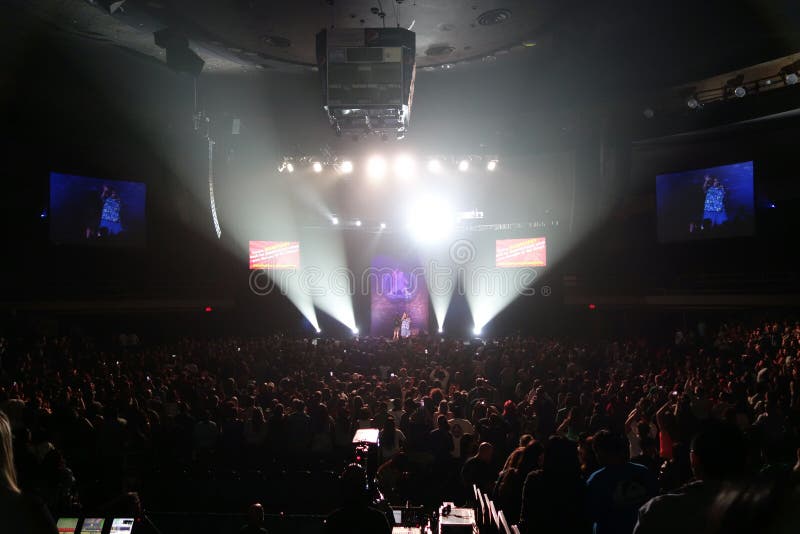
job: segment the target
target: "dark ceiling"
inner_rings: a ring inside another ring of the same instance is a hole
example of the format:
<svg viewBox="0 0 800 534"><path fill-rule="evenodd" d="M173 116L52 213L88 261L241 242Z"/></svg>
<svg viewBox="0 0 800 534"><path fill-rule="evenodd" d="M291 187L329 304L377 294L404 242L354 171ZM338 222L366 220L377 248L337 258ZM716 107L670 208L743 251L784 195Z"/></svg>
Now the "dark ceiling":
<svg viewBox="0 0 800 534"><path fill-rule="evenodd" d="M800 3L795 0L690 0L674 0L667 2L623 0L149 0L10 0L1 7L5 20L14 20L14 10L22 9L56 29L99 41L108 41L160 59L164 52L153 43L152 32L168 27L186 34L197 52L206 60L206 72L240 71L250 69L309 69L314 67L314 36L321 28L400 26L413 29L417 35L417 64L423 71L435 68L458 69L472 63L506 62L518 57L529 67L555 59L579 76L594 80L632 78L657 86L677 84L758 63L800 50Z"/></svg>

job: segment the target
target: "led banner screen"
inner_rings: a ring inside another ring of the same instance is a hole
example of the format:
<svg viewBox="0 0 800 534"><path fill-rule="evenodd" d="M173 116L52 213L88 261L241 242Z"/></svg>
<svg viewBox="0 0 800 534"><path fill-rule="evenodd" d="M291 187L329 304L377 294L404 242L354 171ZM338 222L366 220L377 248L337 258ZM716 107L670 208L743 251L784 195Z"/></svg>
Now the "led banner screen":
<svg viewBox="0 0 800 534"><path fill-rule="evenodd" d="M300 246L299 242L293 241L249 241L249 268L252 270L275 270L298 269L300 265Z"/></svg>
<svg viewBox="0 0 800 534"><path fill-rule="evenodd" d="M134 518L113 518L112 523L109 534L131 534L133 529L134 522Z"/></svg>
<svg viewBox="0 0 800 534"><path fill-rule="evenodd" d="M57 524L57 530L59 534L75 534L78 526L79 518L59 518Z"/></svg>
<svg viewBox="0 0 800 534"><path fill-rule="evenodd" d="M428 331L428 290L421 266L389 256L380 255L373 258L370 273L369 287L371 295L371 336L393 337L396 329L398 336L406 337L419 335Z"/></svg>
<svg viewBox="0 0 800 534"><path fill-rule="evenodd" d="M145 214L146 186L142 183L101 179L70 175L52 172L50 176L50 240L58 244L92 244L134 246L139 247L144 246L146 234Z"/></svg>
<svg viewBox="0 0 800 534"><path fill-rule="evenodd" d="M668 242L725 237L749 236L754 234L755 228L754 201L754 167L752 161L656 176L657 228L660 242Z"/></svg>
<svg viewBox="0 0 800 534"><path fill-rule="evenodd" d="M105 519L101 518L85 518L82 525L81 530L81 534L102 534Z"/></svg>
<svg viewBox="0 0 800 534"><path fill-rule="evenodd" d="M537 237L535 238L514 239L496 240L496 267L503 268L530 267L542 267L546 266L546 237Z"/></svg>

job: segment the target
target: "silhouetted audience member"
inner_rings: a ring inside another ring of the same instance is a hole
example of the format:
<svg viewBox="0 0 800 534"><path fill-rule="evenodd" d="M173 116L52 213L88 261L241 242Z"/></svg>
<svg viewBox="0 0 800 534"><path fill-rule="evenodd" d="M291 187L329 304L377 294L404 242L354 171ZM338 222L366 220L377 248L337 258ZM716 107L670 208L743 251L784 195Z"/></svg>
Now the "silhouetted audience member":
<svg viewBox="0 0 800 534"><path fill-rule="evenodd" d="M587 510L590 521L594 524L594 534L614 534L631 532L636 524L638 511L641 506L658 493L658 484L656 476L645 467L628 461L628 441L623 437L603 429L593 437L593 447L601 468L591 475L587 481Z"/></svg>
<svg viewBox="0 0 800 534"><path fill-rule="evenodd" d="M493 465L493 454L494 448L491 443L484 442L479 445L477 454L468 459L464 464L461 472L462 478L465 488L471 492L473 483L484 493L491 494L496 478L497 473Z"/></svg>
<svg viewBox="0 0 800 534"><path fill-rule="evenodd" d="M580 473L577 451L574 443L564 437L552 436L545 444L541 469L530 472L525 479L522 494L522 504L520 516L520 530L525 533L544 532L589 533L590 525L583 512L586 492Z"/></svg>
<svg viewBox="0 0 800 534"><path fill-rule="evenodd" d="M641 508L635 532L639 534L672 533L678 531L687 534L703 533L709 530L708 513L718 493L725 482L735 480L743 473L746 457L744 441L740 431L732 425L715 421L706 423L692 441L690 454L692 470L696 480L670 493L653 498Z"/></svg>
<svg viewBox="0 0 800 534"><path fill-rule="evenodd" d="M344 500L343 506L329 515L325 522L324 533L329 534L341 534L357 532L364 534L390 534L392 529L385 515L379 511L369 506L369 496L367 490L367 482L365 470L359 464L350 464L343 472L340 479L341 483L341 489Z"/></svg>
<svg viewBox="0 0 800 534"><path fill-rule="evenodd" d="M45 534L52 534L57 533L56 526L48 511L41 503L22 493L18 487L14 465L12 432L10 422L4 413L0 410L0 532L4 533Z"/></svg>

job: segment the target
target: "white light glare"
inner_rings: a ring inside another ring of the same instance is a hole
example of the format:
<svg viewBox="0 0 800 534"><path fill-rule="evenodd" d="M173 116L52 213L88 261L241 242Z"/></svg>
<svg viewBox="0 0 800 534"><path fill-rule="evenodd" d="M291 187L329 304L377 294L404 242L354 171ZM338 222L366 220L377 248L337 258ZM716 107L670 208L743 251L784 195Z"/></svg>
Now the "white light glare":
<svg viewBox="0 0 800 534"><path fill-rule="evenodd" d="M320 162L316 161L312 163L312 168L315 173L319 173L322 172L323 168L322 164Z"/></svg>
<svg viewBox="0 0 800 534"><path fill-rule="evenodd" d="M333 225L337 225L339 224L339 220L338 217L334 216L332 217L331 218L331 222Z"/></svg>
<svg viewBox="0 0 800 534"><path fill-rule="evenodd" d="M376 181L382 180L386 174L387 168L387 164L384 158L380 156L372 156L367 162L367 171L368 177Z"/></svg>
<svg viewBox="0 0 800 534"><path fill-rule="evenodd" d="M382 222L381 222L379 226L381 230L387 229L386 228L386 223Z"/></svg>
<svg viewBox="0 0 800 534"><path fill-rule="evenodd" d="M359 227L362 226L362 222L361 220L357 220L355 221L354 222L355 226Z"/></svg>
<svg viewBox="0 0 800 534"><path fill-rule="evenodd" d="M395 159L394 166L394 170L395 174L398 178L405 179L411 178L413 175L416 167L414 159L407 155L400 155Z"/></svg>
<svg viewBox="0 0 800 534"><path fill-rule="evenodd" d="M358 335L359 333L359 329L357 327L353 327L355 328L352 328L352 334L354 335Z"/></svg>
<svg viewBox="0 0 800 534"><path fill-rule="evenodd" d="M346 160L341 163L340 167L340 171L345 174L348 174L353 172L353 164L350 160Z"/></svg>
<svg viewBox="0 0 800 534"><path fill-rule="evenodd" d="M294 172L294 165L291 163L287 163L286 166L286 170L290 173Z"/></svg>
<svg viewBox="0 0 800 534"><path fill-rule="evenodd" d="M408 227L413 237L422 242L432 243L443 240L452 232L455 224L455 215L449 204L442 199L431 196L425 196L409 211Z"/></svg>
<svg viewBox="0 0 800 534"><path fill-rule="evenodd" d="M462 172L465 172L469 170L469 168L470 164L468 160L464 159L459 162L458 166L458 170Z"/></svg>
<svg viewBox="0 0 800 534"><path fill-rule="evenodd" d="M319 328L317 328L316 331L317 334L321 334L322 332L323 331Z"/></svg>
<svg viewBox="0 0 800 534"><path fill-rule="evenodd" d="M438 333L442 334L443 333L443 329L444 328L440 327L439 326Z"/></svg>
<svg viewBox="0 0 800 534"><path fill-rule="evenodd" d="M476 336L480 336L482 332L480 327L478 327L476 326L473 330L473 334Z"/></svg>
<svg viewBox="0 0 800 534"><path fill-rule="evenodd" d="M492 171L496 170L498 161L496 160L492 159L494 160L489 160L487 164L487 169L488 171Z"/></svg>
<svg viewBox="0 0 800 534"><path fill-rule="evenodd" d="M434 159L429 160L427 166L428 171L432 173L437 173L441 172L442 168L442 164L439 160L434 158Z"/></svg>

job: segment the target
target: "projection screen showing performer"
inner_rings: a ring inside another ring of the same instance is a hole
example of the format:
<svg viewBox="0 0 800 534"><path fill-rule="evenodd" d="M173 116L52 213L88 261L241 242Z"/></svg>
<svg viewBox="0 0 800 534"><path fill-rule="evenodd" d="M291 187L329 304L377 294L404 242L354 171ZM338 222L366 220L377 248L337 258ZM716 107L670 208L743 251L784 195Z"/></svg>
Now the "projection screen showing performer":
<svg viewBox="0 0 800 534"><path fill-rule="evenodd" d="M428 326L428 292L421 267L389 256L375 256L372 261L372 268L369 274L369 287L371 295L371 335L390 337L395 340L407 338L425 333Z"/></svg>

